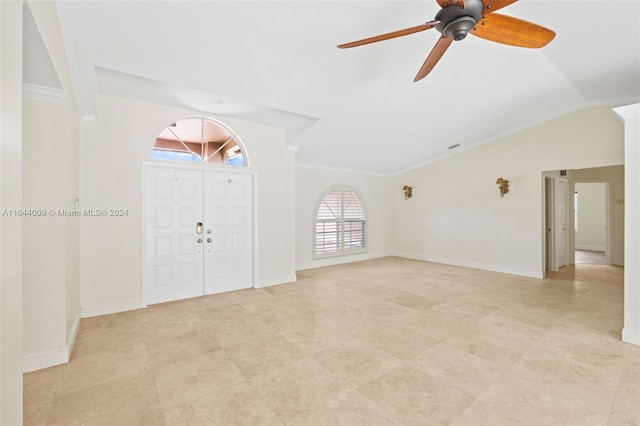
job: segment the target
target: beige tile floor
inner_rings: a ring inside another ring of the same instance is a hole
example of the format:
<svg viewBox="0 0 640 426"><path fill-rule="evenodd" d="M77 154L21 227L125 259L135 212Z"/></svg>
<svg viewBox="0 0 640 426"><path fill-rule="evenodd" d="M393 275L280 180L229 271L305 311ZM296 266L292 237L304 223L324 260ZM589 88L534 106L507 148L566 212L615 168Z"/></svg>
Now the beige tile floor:
<svg viewBox="0 0 640 426"><path fill-rule="evenodd" d="M146 309L82 320L70 363L24 375L25 425L282 425L510 425L640 425L640 347L620 342L623 319L623 268L605 265L582 265L567 267L540 280L391 257L300 272L296 283L261 289L252 289L153 306Z"/></svg>

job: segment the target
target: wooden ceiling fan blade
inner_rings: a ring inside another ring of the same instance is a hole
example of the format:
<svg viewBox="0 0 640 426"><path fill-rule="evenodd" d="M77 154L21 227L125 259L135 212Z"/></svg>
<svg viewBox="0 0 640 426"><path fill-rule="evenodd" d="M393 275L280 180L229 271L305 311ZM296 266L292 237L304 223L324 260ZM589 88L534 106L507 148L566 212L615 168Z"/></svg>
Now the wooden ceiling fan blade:
<svg viewBox="0 0 640 426"><path fill-rule="evenodd" d="M348 43L343 44L336 46L339 48L349 48L368 44L386 40L403 36L427 30L432 28L441 22L439 21L431 21L424 24L376 36L367 38L360 40Z"/></svg>
<svg viewBox="0 0 640 426"><path fill-rule="evenodd" d="M453 38L449 37L441 36L436 44L425 61L414 79L414 83L418 81L425 77L432 70L449 47L453 41Z"/></svg>
<svg viewBox="0 0 640 426"><path fill-rule="evenodd" d="M510 45L519 47L538 48L542 47L549 43L555 36L555 32L536 24L513 17L495 13L492 13L484 18L470 33L478 37L502 44Z"/></svg>
<svg viewBox="0 0 640 426"><path fill-rule="evenodd" d="M466 4L465 0L436 0L437 2L440 6L442 8L452 5L457 5L461 7L462 9L466 8Z"/></svg>
<svg viewBox="0 0 640 426"><path fill-rule="evenodd" d="M516 2L517 0L483 0L484 5L483 12L483 16L488 14L496 11Z"/></svg>

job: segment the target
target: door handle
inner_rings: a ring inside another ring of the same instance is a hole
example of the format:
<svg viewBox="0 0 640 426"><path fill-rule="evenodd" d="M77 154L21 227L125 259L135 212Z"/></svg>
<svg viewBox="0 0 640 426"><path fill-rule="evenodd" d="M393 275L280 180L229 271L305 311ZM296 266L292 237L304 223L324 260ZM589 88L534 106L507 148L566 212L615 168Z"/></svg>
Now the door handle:
<svg viewBox="0 0 640 426"><path fill-rule="evenodd" d="M203 242L202 238L200 238L196 241L199 243L202 243Z"/></svg>
<svg viewBox="0 0 640 426"><path fill-rule="evenodd" d="M197 235L201 235L203 232L203 226L202 222L197 222L196 227L196 233Z"/></svg>
<svg viewBox="0 0 640 426"><path fill-rule="evenodd" d="M208 237L210 238L207 238L207 242L210 243L213 241L212 238Z"/></svg>

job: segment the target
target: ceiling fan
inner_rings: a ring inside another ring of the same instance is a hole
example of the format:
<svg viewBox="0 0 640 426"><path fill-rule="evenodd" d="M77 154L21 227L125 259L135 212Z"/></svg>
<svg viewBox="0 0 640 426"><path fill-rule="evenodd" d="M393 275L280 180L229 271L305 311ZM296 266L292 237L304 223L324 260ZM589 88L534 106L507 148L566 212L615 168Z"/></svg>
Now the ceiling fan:
<svg viewBox="0 0 640 426"><path fill-rule="evenodd" d="M545 46L555 37L555 32L536 24L510 16L494 13L497 10L516 2L518 0L435 0L442 7L433 20L420 25L344 44L338 45L338 48L350 48L395 38L427 30L435 27L442 35L439 39L415 77L414 82L422 79L431 71L449 47L453 41L459 41L463 39L470 33L478 37L495 42L519 47L538 48Z"/></svg>

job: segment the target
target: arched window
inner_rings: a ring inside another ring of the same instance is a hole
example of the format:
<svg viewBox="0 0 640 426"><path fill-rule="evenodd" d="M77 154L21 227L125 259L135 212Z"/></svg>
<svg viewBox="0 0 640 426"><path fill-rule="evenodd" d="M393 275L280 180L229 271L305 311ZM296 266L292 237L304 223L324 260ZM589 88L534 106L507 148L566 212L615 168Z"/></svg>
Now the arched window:
<svg viewBox="0 0 640 426"><path fill-rule="evenodd" d="M248 166L247 155L241 142L235 132L223 124L211 118L203 116L190 116L170 124L157 136L150 154L152 158L214 164L223 164L233 166Z"/></svg>
<svg viewBox="0 0 640 426"><path fill-rule="evenodd" d="M366 252L366 231L365 212L362 202L354 190L346 185L336 185L326 189L316 204L315 211L314 257L319 258L338 256Z"/></svg>

